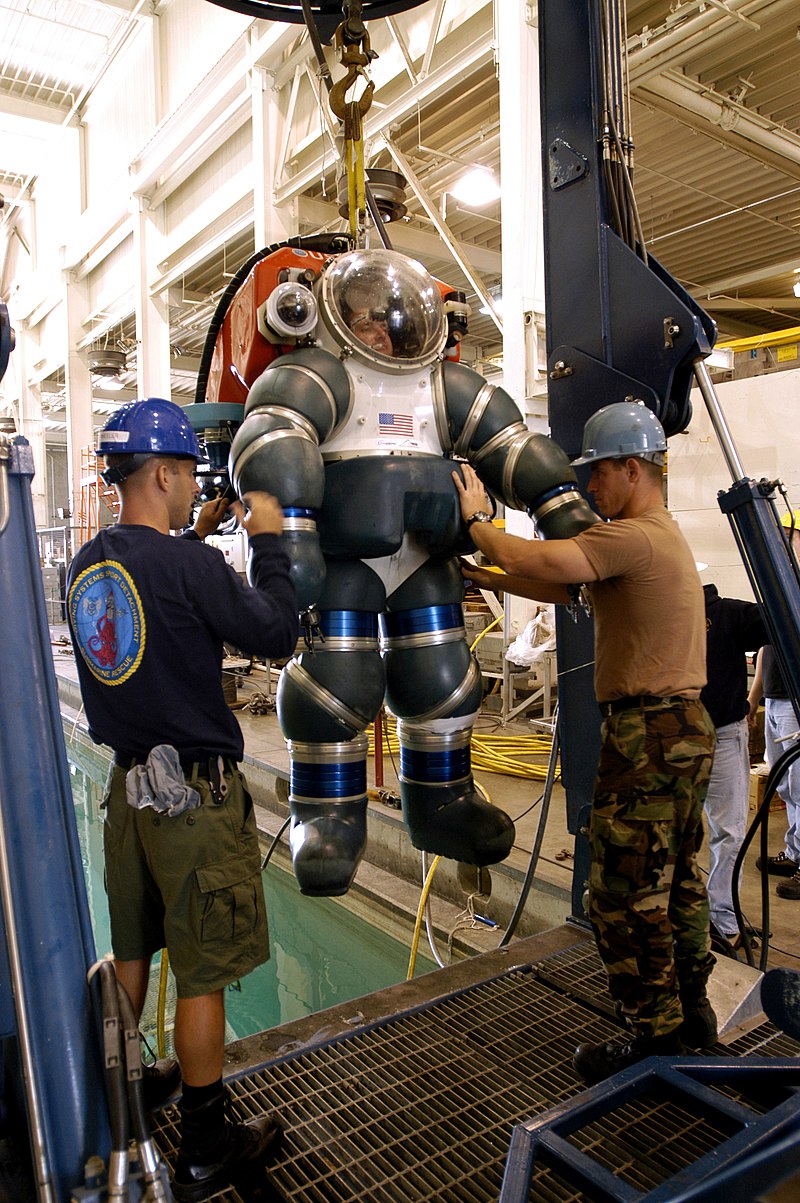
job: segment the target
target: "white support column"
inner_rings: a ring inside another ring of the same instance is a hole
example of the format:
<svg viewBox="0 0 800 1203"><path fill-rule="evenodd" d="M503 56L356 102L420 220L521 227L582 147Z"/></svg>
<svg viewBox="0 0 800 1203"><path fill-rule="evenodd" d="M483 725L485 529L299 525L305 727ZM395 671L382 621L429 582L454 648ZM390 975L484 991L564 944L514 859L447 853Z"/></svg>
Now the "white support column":
<svg viewBox="0 0 800 1203"><path fill-rule="evenodd" d="M151 295L150 281L158 278L158 264L164 257L161 209L150 211L146 197L134 197L132 217L135 269L135 298L137 353L137 394L140 399L153 396L170 399L170 338L167 293L162 296Z"/></svg>
<svg viewBox="0 0 800 1203"><path fill-rule="evenodd" d="M89 311L88 293L86 281L77 279L75 273L64 273L64 303L66 316L68 352L65 365L66 381L67 443L67 465L71 518L72 526L77 525L81 499L81 451L94 445L91 376L86 358L77 348L85 333L84 323Z"/></svg>
<svg viewBox="0 0 800 1203"><path fill-rule="evenodd" d="M534 417L533 428L546 432L546 385L538 373L538 356L544 357L543 335L544 275L538 44L535 4L520 0L495 0L495 19L498 38L502 204L502 274L504 386L522 408L526 418Z"/></svg>
<svg viewBox="0 0 800 1203"><path fill-rule="evenodd" d="M539 355L544 361L544 272L538 42L536 5L522 0L494 0L499 68L500 134L502 205L502 288L504 387L519 405L528 427L547 434L546 378L541 380L538 368ZM506 595L504 621L504 646L523 628L536 609L532 602ZM533 524L524 512L506 509L505 519L508 532L529 538L533 536ZM504 679L504 714L513 707L508 674Z"/></svg>
<svg viewBox="0 0 800 1203"><path fill-rule="evenodd" d="M250 71L252 104L253 172L253 197L255 250L260 249L298 234L297 199L290 201L278 207L275 202L274 186L278 175L285 119L280 107L280 93L273 88L274 77L257 64Z"/></svg>
<svg viewBox="0 0 800 1203"><path fill-rule="evenodd" d="M31 486L31 491L35 525L39 528L48 525L47 502L47 480L45 446L45 432L43 422L40 385L30 381L31 367L35 357L33 352L37 344L33 340L24 322L18 324L15 329L16 343L14 353L15 365L19 373L19 433L27 439L30 444L34 463L34 475Z"/></svg>

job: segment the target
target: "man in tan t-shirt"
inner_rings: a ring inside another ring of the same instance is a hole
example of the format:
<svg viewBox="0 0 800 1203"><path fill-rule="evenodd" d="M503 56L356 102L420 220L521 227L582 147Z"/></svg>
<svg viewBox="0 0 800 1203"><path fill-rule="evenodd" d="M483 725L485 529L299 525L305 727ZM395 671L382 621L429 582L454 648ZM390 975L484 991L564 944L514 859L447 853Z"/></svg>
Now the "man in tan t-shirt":
<svg viewBox="0 0 800 1203"><path fill-rule="evenodd" d="M500 577L468 565L462 571L477 584L546 602L570 602L569 586L587 585L595 618L595 690L605 722L590 827L589 916L618 1011L633 1032L623 1043L581 1044L574 1057L576 1069L592 1084L652 1054L681 1054L687 1046L709 1048L717 1038L716 1020L705 989L714 961L710 951L708 901L695 858L702 842L702 809L713 757L714 727L698 696L705 682L705 617L703 593L692 553L664 504L662 473L666 443L663 429L651 410L639 403L620 403L600 409L587 421L580 462L593 464L588 489L604 522L562 541L528 540L503 533L483 518L488 504L483 485L469 464L454 474L463 516L476 547L507 574Z"/></svg>

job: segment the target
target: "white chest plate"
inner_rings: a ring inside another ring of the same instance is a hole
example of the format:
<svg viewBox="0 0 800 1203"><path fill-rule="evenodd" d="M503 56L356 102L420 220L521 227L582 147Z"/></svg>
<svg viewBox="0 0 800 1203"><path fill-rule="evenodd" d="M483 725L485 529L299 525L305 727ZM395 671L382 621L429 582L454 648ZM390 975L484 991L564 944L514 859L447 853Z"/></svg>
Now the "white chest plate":
<svg viewBox="0 0 800 1203"><path fill-rule="evenodd" d="M402 375L391 375L351 359L344 363L352 382L353 405L345 424L320 447L325 461L348 457L379 454L426 454L439 456L443 453L434 418L433 379L436 364Z"/></svg>

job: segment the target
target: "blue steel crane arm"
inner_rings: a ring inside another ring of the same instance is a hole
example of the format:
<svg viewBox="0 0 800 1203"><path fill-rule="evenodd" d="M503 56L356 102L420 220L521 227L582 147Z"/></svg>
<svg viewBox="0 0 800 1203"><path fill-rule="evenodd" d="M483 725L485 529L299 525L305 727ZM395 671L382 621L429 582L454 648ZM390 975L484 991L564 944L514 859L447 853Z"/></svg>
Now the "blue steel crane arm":
<svg viewBox="0 0 800 1203"><path fill-rule="evenodd" d="M729 435L704 362L716 339L715 323L646 250L632 188L633 154L624 71L623 0L538 0L539 26L546 312L549 417L552 435L570 457L579 453L585 421L602 405L640 399L656 413L668 436L686 428L691 418L690 390L696 378L731 471L734 487L720 494L720 506L727 515L800 720L800 575L773 502L778 483L748 480ZM599 738L599 717L593 690L593 629L588 616L571 623L557 610L562 766L570 831L577 835L572 912L581 916L588 861L583 838L591 803Z"/></svg>
<svg viewBox="0 0 800 1203"><path fill-rule="evenodd" d="M539 0L545 277L550 423L553 436L570 456L578 454L584 422L602 405L639 398L654 411L669 435L687 427L691 413L689 398L695 360L710 353L716 336L715 324L667 271L645 251L631 183L633 156L621 68L623 54L619 0L574 0L568 6L555 0Z"/></svg>

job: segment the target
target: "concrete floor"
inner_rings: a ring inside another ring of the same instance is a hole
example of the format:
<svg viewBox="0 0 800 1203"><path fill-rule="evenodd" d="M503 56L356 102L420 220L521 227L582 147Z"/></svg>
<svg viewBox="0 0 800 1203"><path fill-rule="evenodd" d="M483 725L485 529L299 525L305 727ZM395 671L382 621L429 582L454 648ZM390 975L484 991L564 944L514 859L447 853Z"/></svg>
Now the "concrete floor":
<svg viewBox="0 0 800 1203"><path fill-rule="evenodd" d="M437 938L445 942L456 929L455 947L467 952L487 951L496 946L515 901L537 833L543 782L477 769L475 777L493 801L514 819L517 831L516 844L504 865L491 870L488 898L484 892L487 883L458 876L453 866L444 866L441 884L434 880L432 914ZM369 834L389 828L389 850L360 866L355 884L367 898L387 897L386 924L397 921L401 929L413 920L419 896L418 855L411 848L397 812L376 798L369 803ZM518 933L522 936L559 924L569 917L574 840L567 830L564 791L555 784L534 883ZM274 697L276 673L268 677L264 670L238 677L237 713L245 738L246 770L249 776L263 769L278 782L276 814L260 811L259 820L266 838L277 832L284 813L289 759L274 710L253 714L248 707L257 694ZM769 967L784 965L800 968L799 903L775 896L775 879L769 879ZM65 715L81 722L75 702L76 667L63 625L51 627L54 661ZM760 842L756 836L745 861L741 891L742 909L749 923L762 927L761 878L754 865ZM542 729L524 716L503 728L497 717L487 712L479 717L475 734L532 735ZM382 782L376 782L374 758L368 763L368 786L380 786L391 794L399 793L393 760L384 754ZM785 815L782 809L771 812L769 820L769 847L772 854L782 849ZM502 925L494 929L464 914L472 892L471 909ZM288 867L288 855L282 843L277 858ZM348 904L358 910L358 888ZM535 758L544 770L548 758L542 755ZM756 947L756 965L761 953Z"/></svg>

